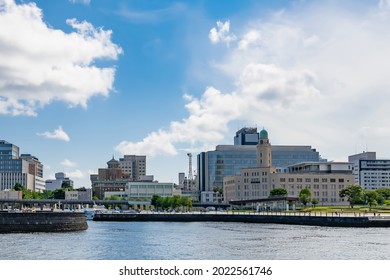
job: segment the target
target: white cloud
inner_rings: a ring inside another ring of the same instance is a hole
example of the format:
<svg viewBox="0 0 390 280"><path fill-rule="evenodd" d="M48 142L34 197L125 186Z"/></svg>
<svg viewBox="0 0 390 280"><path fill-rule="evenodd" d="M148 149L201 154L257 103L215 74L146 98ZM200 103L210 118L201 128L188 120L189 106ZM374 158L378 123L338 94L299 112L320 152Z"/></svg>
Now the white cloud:
<svg viewBox="0 0 390 280"><path fill-rule="evenodd" d="M390 24L390 12L385 17L384 10L374 5L362 7L356 7L350 2L351 7L337 6L342 4L321 1L308 5L304 2L298 3L295 9L269 15L261 19L250 19L246 25L236 28L242 31L236 37L235 43L225 50L219 61L213 61L211 72L225 75L226 85L234 80L234 87L226 93L213 86L208 87L199 99L186 94L188 115L185 119L171 122L168 128L153 132L139 142L123 141L116 149L123 153L129 153L175 155L183 147L200 151L205 147L221 143L232 124L239 122L260 124L270 131L271 141L281 144L313 145L327 158L345 158L356 149L361 150L365 142L369 142L370 148L387 153L390 130L388 112L390 81L388 77L390 70L390 39L387 28ZM230 25L219 24L210 34L210 40L215 43L223 41L224 36L229 36Z"/></svg>
<svg viewBox="0 0 390 280"><path fill-rule="evenodd" d="M67 177L69 177L71 179L82 179L86 176L85 175L81 170L77 169L76 169L72 171L67 171L66 173Z"/></svg>
<svg viewBox="0 0 390 280"><path fill-rule="evenodd" d="M75 4L76 3L80 3L85 5L89 5L91 1L92 0L70 0L68 1Z"/></svg>
<svg viewBox="0 0 390 280"><path fill-rule="evenodd" d="M61 163L62 166L69 167L74 167L78 165L76 163L71 161L67 159L64 159Z"/></svg>
<svg viewBox="0 0 390 280"><path fill-rule="evenodd" d="M228 47L231 42L236 40L236 36L234 34L230 33L230 21L223 22L219 21L217 21L217 27L212 28L209 33L209 37L210 41L214 44L216 44L220 42L225 42Z"/></svg>
<svg viewBox="0 0 390 280"><path fill-rule="evenodd" d="M60 126L52 132L48 131L41 133L37 133L37 135L47 137L45 138L61 140L67 142L71 141L70 140L70 138L67 133L63 130L61 126Z"/></svg>
<svg viewBox="0 0 390 280"><path fill-rule="evenodd" d="M34 3L18 4L11 0L0 0L0 53L0 114L36 116L36 110L54 101L62 101L72 106L87 107L87 102L91 97L99 95L108 96L113 87L115 68L111 67L99 68L94 64L97 60L106 59L116 60L122 52L121 48L111 42L111 30L106 31L100 28L96 28L86 21L79 22L75 19L70 19L66 22L76 31L69 33L50 27L44 22L42 12Z"/></svg>

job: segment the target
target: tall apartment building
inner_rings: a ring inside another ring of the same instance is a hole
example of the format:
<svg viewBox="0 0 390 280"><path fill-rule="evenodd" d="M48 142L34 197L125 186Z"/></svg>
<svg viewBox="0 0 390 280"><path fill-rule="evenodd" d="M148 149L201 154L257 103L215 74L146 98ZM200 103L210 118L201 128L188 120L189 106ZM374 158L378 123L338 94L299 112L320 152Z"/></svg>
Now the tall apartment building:
<svg viewBox="0 0 390 280"><path fill-rule="evenodd" d="M145 176L146 174L146 156L128 155L124 155L124 157L119 159L119 165L122 171L123 177L124 179L128 179L131 181L139 181L141 176Z"/></svg>
<svg viewBox="0 0 390 280"><path fill-rule="evenodd" d="M200 188L200 192L212 192L215 187L219 188L223 188L223 177L239 174L242 168L256 167L256 146L260 138L257 128L244 128L236 132L234 139L234 145L218 145L214 151L203 152L197 155L197 184ZM304 162L318 162L323 161L320 156L318 151L310 146L298 146L276 145L272 147L272 165L276 167L279 171L285 170L288 165Z"/></svg>
<svg viewBox="0 0 390 280"><path fill-rule="evenodd" d="M376 152L365 152L349 156L349 160L353 165L353 169L355 184L359 185L365 189L370 190L374 190L380 188L390 188L390 160L386 159L376 159Z"/></svg>
<svg viewBox="0 0 390 280"><path fill-rule="evenodd" d="M339 198L339 191L354 182L354 177L352 173L352 163L320 162L304 162L288 166L284 172L278 172L277 168L272 164L272 151L273 147L269 141L267 131L261 130L259 142L256 148L257 161L255 167L241 169L239 175L226 176L223 181L224 183L224 195L225 201L250 200L266 198L269 196L271 190L277 188L285 188L290 196L298 196L300 191L305 188L311 189L312 197L317 199L320 203L328 205L346 205L347 201L343 198Z"/></svg>
<svg viewBox="0 0 390 280"><path fill-rule="evenodd" d="M0 140L0 190L11 189L18 183L31 190L40 192L44 190L43 170L43 166L37 157L27 154L19 155L19 147L13 144L3 140Z"/></svg>

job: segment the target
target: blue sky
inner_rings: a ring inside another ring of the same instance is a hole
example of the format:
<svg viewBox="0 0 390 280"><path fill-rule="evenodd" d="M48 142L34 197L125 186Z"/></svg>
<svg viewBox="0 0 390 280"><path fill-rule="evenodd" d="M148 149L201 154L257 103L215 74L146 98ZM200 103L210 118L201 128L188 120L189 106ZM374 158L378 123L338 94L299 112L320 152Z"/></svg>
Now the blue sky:
<svg viewBox="0 0 390 280"><path fill-rule="evenodd" d="M197 153L213 149L218 144L232 144L235 131L244 126L266 127L273 145L311 145L329 160L347 160L348 155L365 150L376 151L379 157L388 158L390 130L388 113L390 80L387 75L390 71L390 1L362 1L225 1L122 1L90 0L24 1L0 0L0 138L18 145L23 153L32 153L45 165L45 179L53 177L55 172L64 171L74 180L77 187L90 186L89 174L97 172L113 155L118 158L125 154L147 155L147 172L158 180L177 182L177 172L188 172L187 151L194 154L193 166L195 170Z"/></svg>

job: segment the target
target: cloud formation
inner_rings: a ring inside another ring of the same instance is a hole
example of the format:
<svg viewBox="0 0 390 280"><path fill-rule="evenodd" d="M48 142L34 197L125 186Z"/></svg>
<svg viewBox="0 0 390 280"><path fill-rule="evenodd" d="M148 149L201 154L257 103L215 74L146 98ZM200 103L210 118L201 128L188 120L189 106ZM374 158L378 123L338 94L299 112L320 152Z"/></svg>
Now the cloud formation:
<svg viewBox="0 0 390 280"><path fill-rule="evenodd" d="M74 167L78 165L76 163L71 161L68 159L64 159L61 163L62 166L69 167Z"/></svg>
<svg viewBox="0 0 390 280"><path fill-rule="evenodd" d="M327 151L326 157L335 158L348 157L358 144L359 151L365 144L359 142L371 142L370 147L386 147L386 140L390 135L388 111L390 80L387 75L390 71L390 39L387 28L390 24L390 13L388 1L381 1L369 6L355 6L353 1L345 4L319 1L309 5L304 1L288 11L279 11L262 18L253 18L247 21L245 25L237 27L234 40L228 40L229 46L218 61L211 62L210 76L214 73L223 74L227 83L234 80L234 87L225 92L219 90L210 80L210 85L199 98L186 94L188 117L178 121L172 121L167 129L161 129L150 134L139 142L123 141L115 148L122 153L137 153L151 155L176 155L182 146L199 151L205 151L205 147L220 144L233 123L257 123L271 130L272 139L278 139L281 144L313 145L321 151ZM230 21L218 24L210 33L210 39L212 43L224 42L230 35Z"/></svg>
<svg viewBox="0 0 390 280"><path fill-rule="evenodd" d="M72 3L74 4L81 3L79 4L89 5L91 1L92 0L68 0Z"/></svg>
<svg viewBox="0 0 390 280"><path fill-rule="evenodd" d="M52 139L61 140L67 142L71 141L70 140L70 138L67 133L63 130L61 126L60 126L52 132L48 131L41 133L37 133L37 135L47 137L45 138Z"/></svg>
<svg viewBox="0 0 390 280"><path fill-rule="evenodd" d="M235 35L231 33L230 32L230 21L223 22L219 21L217 21L217 27L212 28L209 33L209 38L212 43L215 44L222 42L226 43L227 46L229 46L231 42L236 40L237 39Z"/></svg>
<svg viewBox="0 0 390 280"><path fill-rule="evenodd" d="M123 50L111 41L111 30L106 31L101 28L96 28L91 24L85 21L80 22L75 19L68 19L67 22L75 31L67 34L61 30L55 29L44 22L42 11L33 3L17 4L12 0L0 0L0 52L0 114L33 116L37 114L36 110L54 101L61 101L66 103L70 106L78 106L87 107L87 103L90 98L97 95L108 96L113 87L115 72L115 67L96 67L95 62L99 60L116 60Z"/></svg>

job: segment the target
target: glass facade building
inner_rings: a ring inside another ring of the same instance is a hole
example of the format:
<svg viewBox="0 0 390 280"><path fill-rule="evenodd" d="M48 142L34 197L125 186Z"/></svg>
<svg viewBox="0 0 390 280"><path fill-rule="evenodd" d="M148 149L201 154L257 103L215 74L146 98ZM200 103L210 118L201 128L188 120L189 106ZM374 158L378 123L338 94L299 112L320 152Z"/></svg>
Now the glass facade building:
<svg viewBox="0 0 390 280"><path fill-rule="evenodd" d="M223 176L236 175L240 174L240 170L244 168L256 167L256 146L254 145L239 146L231 145L218 145L215 151L202 152L197 156L198 184L201 192L204 191L213 191L213 188L223 186ZM318 162L322 161L318 152L310 146L276 146L272 146L272 165L279 169L285 169L287 166L303 162Z"/></svg>
<svg viewBox="0 0 390 280"><path fill-rule="evenodd" d="M12 189L17 182L29 189L39 191L43 190L44 184L42 177L43 177L43 166L36 157L32 156L29 154L19 155L19 147L11 143L9 143L3 140L0 140L0 190Z"/></svg>

